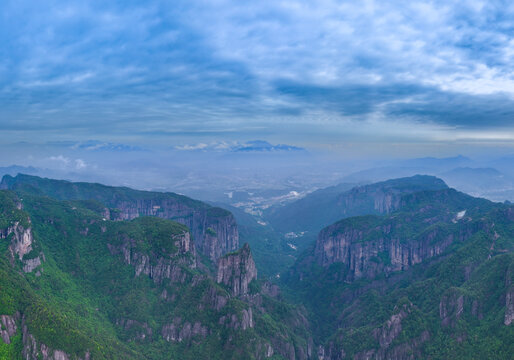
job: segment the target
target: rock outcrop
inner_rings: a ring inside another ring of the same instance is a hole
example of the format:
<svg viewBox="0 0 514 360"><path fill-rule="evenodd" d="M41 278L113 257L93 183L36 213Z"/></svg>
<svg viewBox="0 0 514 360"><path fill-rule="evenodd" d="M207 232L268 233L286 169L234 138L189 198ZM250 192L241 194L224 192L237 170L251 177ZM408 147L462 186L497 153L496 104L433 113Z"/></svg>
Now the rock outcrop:
<svg viewBox="0 0 514 360"><path fill-rule="evenodd" d="M139 341L152 340L153 331L146 322L140 322L135 320L129 319L120 319L115 323L119 326L123 328L123 329L132 333L130 340L135 340Z"/></svg>
<svg viewBox="0 0 514 360"><path fill-rule="evenodd" d="M504 324L507 326L511 325L514 321L514 286L513 282L514 274L514 265L508 268L505 278L506 276L505 284L506 288L505 301L505 309Z"/></svg>
<svg viewBox="0 0 514 360"><path fill-rule="evenodd" d="M30 333L23 317L18 312L13 315L0 315L0 337L5 344L11 344L13 335L14 337L21 328L22 343L21 354L24 360L68 360L76 358L71 356L62 350L52 349L46 345L37 341L35 337ZM90 353L86 352L82 357L76 359L79 360L90 360Z"/></svg>
<svg viewBox="0 0 514 360"><path fill-rule="evenodd" d="M307 231L311 233L316 233L323 228L343 218L373 214L378 215L389 214L403 207L402 197L406 195L421 191L436 191L449 188L442 180L432 176L417 175L412 177L395 179L357 187L349 188L350 184L341 184L337 186L319 190L307 195L301 199L281 207L271 208L265 212L274 229L286 233L291 231L296 232Z"/></svg>
<svg viewBox="0 0 514 360"><path fill-rule="evenodd" d="M464 310L464 304L465 300L464 295L454 291L450 291L442 297L439 306L439 310L441 322L442 326L448 326L455 327L456 323L460 318L463 314Z"/></svg>
<svg viewBox="0 0 514 360"><path fill-rule="evenodd" d="M22 343L22 354L24 360L69 360L76 357L72 357L64 351L56 349L52 349L46 345L37 341L35 337L28 331L28 327L25 323L25 318L20 316L19 311L13 315L0 315L0 337L5 344L11 344L13 335L14 337L21 327ZM76 360L90 360L90 353L86 352L83 357L80 357Z"/></svg>
<svg viewBox="0 0 514 360"><path fill-rule="evenodd" d="M146 275L153 279L155 283L162 283L163 279L169 279L173 282L178 282L183 283L186 279L186 274L183 269L185 267L192 269L196 267L195 247L191 239L189 231L178 235L170 235L177 250L175 253L163 254L156 254L151 252L147 254L137 250L136 240L127 238L123 239L122 243L117 245L107 244L109 250L112 255L122 255L125 263L131 265L135 268L135 276Z"/></svg>
<svg viewBox="0 0 514 360"><path fill-rule="evenodd" d="M420 349L423 344L430 339L430 335L427 331L423 331L419 337L415 338L408 342L403 343L390 348L373 349L364 351L357 354L352 358L355 360L392 360L390 359L399 360L414 360L422 358L422 355Z"/></svg>
<svg viewBox="0 0 514 360"><path fill-rule="evenodd" d="M240 296L248 294L249 290L249 285L252 280L257 278L257 272L255 264L252 257L249 245L246 243L239 251L228 254L218 260L217 269L217 282L225 285L229 287L233 296Z"/></svg>
<svg viewBox="0 0 514 360"><path fill-rule="evenodd" d="M514 320L514 286L512 286L507 290L506 297L506 307L504 320L504 324L508 326L511 325Z"/></svg>
<svg viewBox="0 0 514 360"><path fill-rule="evenodd" d="M33 246L34 240L31 227L24 227L19 221L4 229L0 229L0 239L6 239L12 235L11 241L9 246L9 250L11 257L11 261L13 264L16 258L22 263L22 268L25 273L29 273L31 272L42 264L42 258L44 261L44 255L41 251L36 257L26 258L33 250Z"/></svg>
<svg viewBox="0 0 514 360"><path fill-rule="evenodd" d="M251 307L247 309L243 309L239 317L235 314L222 316L219 320L219 325L224 325L232 329L237 330L242 329L240 330L245 330L254 327L254 323L253 314L252 308Z"/></svg>
<svg viewBox="0 0 514 360"><path fill-rule="evenodd" d="M408 315L413 304L408 304L411 306L403 306L397 313L392 315L381 328L374 329L372 333L375 338L379 343L381 348L385 348L389 347L394 340L398 337L402 330L402 322Z"/></svg>
<svg viewBox="0 0 514 360"><path fill-rule="evenodd" d="M238 248L239 244L239 236L236 222L233 216L230 212L218 208L206 207L193 208L173 198L130 201L122 201L111 204L121 211L115 214L115 219L130 220L140 216L156 216L161 218L173 220L187 226L191 231L197 250L214 261L223 255Z"/></svg>
<svg viewBox="0 0 514 360"><path fill-rule="evenodd" d="M161 334L164 339L169 342L179 342L186 341L194 337L206 338L209 333L209 329L197 321L192 324L187 321L184 322L181 317L177 317L173 319L172 323L165 324L161 330Z"/></svg>
<svg viewBox="0 0 514 360"><path fill-rule="evenodd" d="M443 180L432 176L420 175L415 176L389 180L368 185L356 187L347 192L340 195L338 200L345 208L352 212L358 209L367 209L367 213L387 214L398 209L402 206L402 197L407 194L410 194L422 191L434 191L448 189L448 187Z"/></svg>
<svg viewBox="0 0 514 360"><path fill-rule="evenodd" d="M65 360L76 359L62 350L55 349L51 349L46 345L37 341L35 337L29 332L27 326L22 318L22 340L23 346L22 353L23 359L28 360ZM82 357L78 357L77 360L90 360L91 357L89 352L86 352Z"/></svg>
<svg viewBox="0 0 514 360"><path fill-rule="evenodd" d="M395 308L395 313L381 326L373 329L371 333L373 337L378 342L378 346L375 348L363 350L353 355L352 359L361 360L385 360L389 359L406 360L412 360L421 358L421 348L423 344L430 339L430 335L428 331L424 330L416 337L402 343L395 343L403 330L402 322L409 317L415 309L412 303L409 302ZM332 342L325 347L321 346L318 350L318 359L327 360L341 360L349 358L346 351Z"/></svg>
<svg viewBox="0 0 514 360"><path fill-rule="evenodd" d="M5 344L11 344L11 338L16 334L17 330L17 321L19 321L20 316L17 312L14 316L6 315L0 315L0 336Z"/></svg>

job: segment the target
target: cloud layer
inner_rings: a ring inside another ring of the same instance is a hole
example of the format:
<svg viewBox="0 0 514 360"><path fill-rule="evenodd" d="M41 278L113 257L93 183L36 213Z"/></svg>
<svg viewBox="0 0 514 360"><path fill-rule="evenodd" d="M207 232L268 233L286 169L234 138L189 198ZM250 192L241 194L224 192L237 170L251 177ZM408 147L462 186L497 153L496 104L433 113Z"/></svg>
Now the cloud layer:
<svg viewBox="0 0 514 360"><path fill-rule="evenodd" d="M514 75L511 64L514 60L514 5L507 1L362 1L199 1L51 1L5 0L0 6L0 130L19 137L45 134L46 140L72 138L135 139L141 143L172 137L188 143L192 138L209 137L215 140L265 138L302 144L337 140L338 136L356 136L362 139L387 136L394 142L400 138L439 138L443 132L450 139L465 137L494 139L494 134L503 133L502 141L514 139Z"/></svg>

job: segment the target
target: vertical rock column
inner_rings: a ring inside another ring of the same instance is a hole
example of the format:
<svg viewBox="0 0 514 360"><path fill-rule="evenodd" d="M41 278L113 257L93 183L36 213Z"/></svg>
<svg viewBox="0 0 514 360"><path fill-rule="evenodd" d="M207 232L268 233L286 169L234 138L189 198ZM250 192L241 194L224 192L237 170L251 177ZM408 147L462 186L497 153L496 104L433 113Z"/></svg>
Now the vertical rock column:
<svg viewBox="0 0 514 360"><path fill-rule="evenodd" d="M231 288L233 296L239 296L248 294L249 288L249 284L252 280L257 278L257 270L253 259L251 253L249 245L246 243L241 249L236 252L225 255L218 260L217 273L217 282L225 285Z"/></svg>

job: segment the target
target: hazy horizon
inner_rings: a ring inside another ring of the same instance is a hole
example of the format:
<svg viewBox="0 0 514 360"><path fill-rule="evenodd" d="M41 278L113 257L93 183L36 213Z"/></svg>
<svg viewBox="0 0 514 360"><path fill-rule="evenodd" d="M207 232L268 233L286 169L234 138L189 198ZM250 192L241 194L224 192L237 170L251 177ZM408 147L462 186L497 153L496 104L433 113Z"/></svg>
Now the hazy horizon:
<svg viewBox="0 0 514 360"><path fill-rule="evenodd" d="M26 1L6 1L1 4L0 37L4 43L0 64L0 128L4 139L0 145L0 166L5 174L18 171L11 165L36 168L23 170L42 176L128 186L143 189L174 191L209 200L226 200L230 191L279 191L260 195L266 199L304 193L343 182L369 182L419 173L440 176L462 191L500 201L514 199L514 174L510 165L514 157L514 76L511 69L514 53L511 22L514 6L500 1L444 2L440 1L392 2L282 1L278 2L214 1L86 2L54 0L45 4Z"/></svg>

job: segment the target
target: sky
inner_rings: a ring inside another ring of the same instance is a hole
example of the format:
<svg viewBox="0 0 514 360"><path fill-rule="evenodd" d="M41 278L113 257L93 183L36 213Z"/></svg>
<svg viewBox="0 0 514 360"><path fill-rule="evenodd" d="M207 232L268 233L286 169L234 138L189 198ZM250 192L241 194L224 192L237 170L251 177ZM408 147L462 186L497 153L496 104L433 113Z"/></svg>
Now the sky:
<svg viewBox="0 0 514 360"><path fill-rule="evenodd" d="M224 141L245 141L259 139L313 149L378 153L400 146L400 152L433 155L445 147L449 155L486 147L511 151L514 145L514 3L510 1L288 1L207 0L142 1L2 0L0 7L0 131L5 139L14 143L99 140L141 146L161 145L186 146Z"/></svg>

